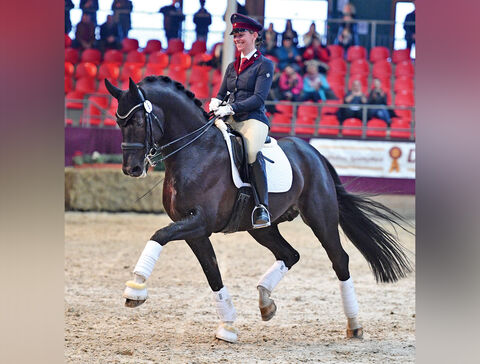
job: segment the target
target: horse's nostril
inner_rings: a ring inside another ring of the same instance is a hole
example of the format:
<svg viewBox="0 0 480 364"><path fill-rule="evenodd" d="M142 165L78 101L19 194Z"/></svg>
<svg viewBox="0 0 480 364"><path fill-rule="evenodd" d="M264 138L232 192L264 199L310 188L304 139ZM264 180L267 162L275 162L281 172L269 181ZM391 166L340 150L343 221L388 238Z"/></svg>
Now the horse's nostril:
<svg viewBox="0 0 480 364"><path fill-rule="evenodd" d="M132 168L131 173L133 175L140 175L142 172L142 170L140 166L134 166L136 167Z"/></svg>

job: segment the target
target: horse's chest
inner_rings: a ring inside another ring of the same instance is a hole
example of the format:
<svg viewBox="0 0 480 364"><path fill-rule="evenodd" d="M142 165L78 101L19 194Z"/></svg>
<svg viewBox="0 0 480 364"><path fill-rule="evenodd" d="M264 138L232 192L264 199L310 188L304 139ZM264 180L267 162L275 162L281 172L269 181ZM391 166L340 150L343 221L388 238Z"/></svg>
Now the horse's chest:
<svg viewBox="0 0 480 364"><path fill-rule="evenodd" d="M173 218L174 216L178 214L176 207L177 203L177 189L175 185L175 178L166 178L163 189L163 201L164 207L168 215Z"/></svg>

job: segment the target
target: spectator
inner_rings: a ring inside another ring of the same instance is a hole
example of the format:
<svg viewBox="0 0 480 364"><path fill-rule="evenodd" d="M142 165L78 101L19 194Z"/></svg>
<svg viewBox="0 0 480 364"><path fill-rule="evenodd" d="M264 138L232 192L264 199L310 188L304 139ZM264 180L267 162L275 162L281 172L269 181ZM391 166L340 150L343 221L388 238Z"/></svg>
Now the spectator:
<svg viewBox="0 0 480 364"><path fill-rule="evenodd" d="M316 25L313 21L312 24L311 24L308 32L304 35L303 36L304 47L308 47L311 45L313 38L321 39L321 38L320 34L316 31Z"/></svg>
<svg viewBox="0 0 480 364"><path fill-rule="evenodd" d="M200 9L194 14L193 21L196 26L196 36L197 36L196 40L202 40L207 41L208 33L208 28L212 22L211 18L211 14L205 9L205 0L200 0Z"/></svg>
<svg viewBox="0 0 480 364"><path fill-rule="evenodd" d="M282 34L282 44L284 38L289 38L291 39L294 46L297 47L298 45L298 36L297 32L293 30L292 23L291 19L287 19L286 24L285 30Z"/></svg>
<svg viewBox="0 0 480 364"><path fill-rule="evenodd" d="M73 4L72 0L65 0L65 34L69 34L72 28L72 27L70 15L70 10L74 8L74 4Z"/></svg>
<svg viewBox="0 0 480 364"><path fill-rule="evenodd" d="M358 45L358 36L356 24L352 22L353 18L349 15L346 15L343 17L344 23L339 27L337 36L333 44L341 45L344 49L346 57L348 48L353 45Z"/></svg>
<svg viewBox="0 0 480 364"><path fill-rule="evenodd" d="M97 24L97 18L96 13L99 7L98 2L98 0L81 0L80 3L80 9L82 9L84 15L86 13L90 15L90 19L92 23L96 26Z"/></svg>
<svg viewBox="0 0 480 364"><path fill-rule="evenodd" d="M302 56L304 61L315 60L319 61L321 63L323 70L324 74L328 68L328 63L330 60L330 53L329 49L323 46L319 38L313 36L310 46L306 48Z"/></svg>
<svg viewBox="0 0 480 364"><path fill-rule="evenodd" d="M374 81L374 86L370 92L367 103L373 105L387 105L387 96L381 87L381 83L379 79L375 78ZM390 124L390 116L389 111L385 108L376 108L374 109L368 109L368 119L374 118L378 118L386 121L389 126Z"/></svg>
<svg viewBox="0 0 480 364"><path fill-rule="evenodd" d="M273 28L273 23L270 23L268 28L264 31L264 36L265 40L262 45L261 44L260 50L262 54L273 55L274 55L278 42L278 34Z"/></svg>
<svg viewBox="0 0 480 364"><path fill-rule="evenodd" d="M301 93L303 86L303 81L301 75L295 71L294 67L287 65L281 74L279 80L279 96L280 100L296 101L300 100Z"/></svg>
<svg viewBox="0 0 480 364"><path fill-rule="evenodd" d="M361 82L358 80L354 80L352 84L352 89L347 94L344 99L344 104L354 104L358 105L367 103L367 97L363 94ZM350 118L354 118L363 119L363 109L359 106L351 106L347 108L340 108L338 112L338 119L342 122L346 119Z"/></svg>
<svg viewBox="0 0 480 364"><path fill-rule="evenodd" d="M114 21L119 25L119 39L121 40L128 37L128 33L131 28L131 13L133 9L132 1L127 0L114 0L112 4L112 9L114 17Z"/></svg>
<svg viewBox="0 0 480 364"><path fill-rule="evenodd" d="M410 22L415 22L415 9L414 11L406 15L404 22L405 38L405 39L407 43L407 48L411 50L413 44L415 44L415 24L409 25L405 24L405 23Z"/></svg>
<svg viewBox="0 0 480 364"><path fill-rule="evenodd" d="M306 69L306 73L303 80L303 88L301 98L302 101L312 100L316 102L320 100L324 101L327 100L327 93L330 92L326 90L331 90L325 75L319 73L318 68L314 63L310 63Z"/></svg>
<svg viewBox="0 0 480 364"><path fill-rule="evenodd" d="M293 64L301 61L302 59L296 46L294 46L291 38L284 36L282 42L282 46L276 49L274 53L275 57L279 60L278 66L281 71L285 68L287 64Z"/></svg>
<svg viewBox="0 0 480 364"><path fill-rule="evenodd" d="M103 51L110 49L121 49L121 42L119 34L119 24L116 23L113 15L108 15L105 23L100 26L100 40L99 42L100 46L99 48Z"/></svg>
<svg viewBox="0 0 480 364"><path fill-rule="evenodd" d="M72 47L77 48L84 50L90 48L92 48L95 41L95 26L91 20L89 13L83 13L81 20L76 26L75 38L72 43Z"/></svg>
<svg viewBox="0 0 480 364"><path fill-rule="evenodd" d="M183 14L179 4L179 0L172 0L172 4L167 6L162 7L159 12L163 14L164 18L164 28L166 37L168 41L171 39L181 39L181 29L182 23L185 19L185 15Z"/></svg>

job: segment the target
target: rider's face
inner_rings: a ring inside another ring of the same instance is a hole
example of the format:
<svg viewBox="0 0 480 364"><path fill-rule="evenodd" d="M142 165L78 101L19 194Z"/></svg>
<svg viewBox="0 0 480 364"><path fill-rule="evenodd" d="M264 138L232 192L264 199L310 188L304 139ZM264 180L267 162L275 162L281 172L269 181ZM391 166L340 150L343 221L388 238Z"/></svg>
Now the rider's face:
<svg viewBox="0 0 480 364"><path fill-rule="evenodd" d="M255 41L258 35L259 34L255 32L251 33L249 31L246 31L242 32L236 33L233 35L234 39L234 43L236 46L238 51L243 52L241 53L247 54L252 51L255 46Z"/></svg>

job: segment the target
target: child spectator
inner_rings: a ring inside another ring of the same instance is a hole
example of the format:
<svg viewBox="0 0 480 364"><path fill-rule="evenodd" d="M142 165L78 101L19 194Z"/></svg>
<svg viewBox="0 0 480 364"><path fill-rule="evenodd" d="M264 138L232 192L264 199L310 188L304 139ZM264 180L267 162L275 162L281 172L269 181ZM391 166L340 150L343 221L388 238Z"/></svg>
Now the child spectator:
<svg viewBox="0 0 480 364"><path fill-rule="evenodd" d="M301 75L295 71L295 70L291 65L287 65L283 71L280 76L279 82L280 100L296 101L300 100L301 93L303 86L303 81Z"/></svg>

